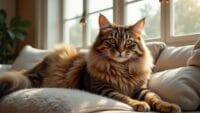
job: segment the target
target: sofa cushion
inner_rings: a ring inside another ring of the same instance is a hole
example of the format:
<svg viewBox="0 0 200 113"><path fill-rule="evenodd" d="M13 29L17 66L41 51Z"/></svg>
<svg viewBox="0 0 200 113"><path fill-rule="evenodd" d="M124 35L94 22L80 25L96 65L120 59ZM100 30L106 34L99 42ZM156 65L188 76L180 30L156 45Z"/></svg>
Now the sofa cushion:
<svg viewBox="0 0 200 113"><path fill-rule="evenodd" d="M19 55L14 62L11 68L11 70L22 70L31 69L33 67L43 59L49 52L50 51L37 49L36 48L32 48L32 47L28 45L24 47L22 51L21 51Z"/></svg>
<svg viewBox="0 0 200 113"><path fill-rule="evenodd" d="M157 93L164 99L170 102L173 102L179 104L183 110L196 110L200 104L200 80L200 68L198 67L189 66L187 67L182 67L175 69L168 70L160 72L153 74L150 80L149 85L150 89Z"/></svg>
<svg viewBox="0 0 200 113"><path fill-rule="evenodd" d="M0 113L81 113L91 113L97 111L118 110L133 111L131 107L123 103L100 96L77 90L53 88L42 88L38 89L27 89L18 91L4 97L0 102Z"/></svg>
<svg viewBox="0 0 200 113"><path fill-rule="evenodd" d="M191 65L196 66L200 66L200 40L198 41L197 42L194 47L192 54L189 59L188 58L187 65L193 66Z"/></svg>
<svg viewBox="0 0 200 113"><path fill-rule="evenodd" d="M146 44L149 49L154 60L154 64L155 64L158 58L159 57L161 52L166 48L166 44L162 42L149 42Z"/></svg>
<svg viewBox="0 0 200 113"><path fill-rule="evenodd" d="M11 65L4 64L0 64L0 73L8 71L11 69Z"/></svg>
<svg viewBox="0 0 200 113"><path fill-rule="evenodd" d="M170 69L186 66L187 61L188 59L191 55L193 47L192 45L187 45L189 46L175 47L168 47L163 50L155 65L155 69L157 72L165 70Z"/></svg>

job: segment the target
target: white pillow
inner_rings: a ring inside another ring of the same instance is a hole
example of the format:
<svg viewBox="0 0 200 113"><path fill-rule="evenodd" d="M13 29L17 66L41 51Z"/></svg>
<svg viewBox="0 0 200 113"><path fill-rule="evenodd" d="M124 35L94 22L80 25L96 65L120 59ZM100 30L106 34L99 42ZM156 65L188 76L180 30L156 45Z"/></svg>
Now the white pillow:
<svg viewBox="0 0 200 113"><path fill-rule="evenodd" d="M33 68L35 65L41 61L42 61L43 58L47 55L48 55L49 51L45 50L35 49L37 48L32 48L32 47L28 45L24 47L22 51L21 51L19 55L14 62L11 68L11 70L25 70Z"/></svg>
<svg viewBox="0 0 200 113"><path fill-rule="evenodd" d="M172 102L176 103L181 106L182 109L185 110L193 111L197 109L200 104L200 69L199 67L187 66L189 67L184 67L168 70L160 72L153 74L151 80L150 78L149 86L151 90L157 93L164 99L170 102Z"/></svg>
<svg viewBox="0 0 200 113"><path fill-rule="evenodd" d="M117 110L128 111L133 111L131 107L123 103L104 97L88 93L83 91L67 89L51 88L40 88L38 89L27 89L18 91L4 97L0 102L0 113L81 113L91 113L97 111Z"/></svg>
<svg viewBox="0 0 200 113"><path fill-rule="evenodd" d="M146 44L149 49L154 60L154 63L156 63L158 58L159 58L160 55L162 51L166 48L166 44L162 42L149 42Z"/></svg>
<svg viewBox="0 0 200 113"><path fill-rule="evenodd" d="M194 46L190 45L189 46L175 47L168 47L163 50L158 59L155 65L155 69L157 72L165 70L170 69L186 66L187 61L190 56L191 56L192 50Z"/></svg>

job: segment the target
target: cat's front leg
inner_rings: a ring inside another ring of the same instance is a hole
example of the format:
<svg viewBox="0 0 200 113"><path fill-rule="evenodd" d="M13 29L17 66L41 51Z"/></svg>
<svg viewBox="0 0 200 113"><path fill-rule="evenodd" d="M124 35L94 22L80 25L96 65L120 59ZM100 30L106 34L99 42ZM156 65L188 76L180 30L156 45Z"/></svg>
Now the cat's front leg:
<svg viewBox="0 0 200 113"><path fill-rule="evenodd" d="M110 88L111 87L105 85L105 86L100 85L102 86L100 87L95 89L96 91L94 92L104 96L120 101L131 106L135 111L144 112L150 111L150 107L147 102L136 100L133 99L128 96L125 95L115 90L116 89Z"/></svg>
<svg viewBox="0 0 200 113"><path fill-rule="evenodd" d="M116 91L113 91L111 92L106 95L103 95L109 97L122 102L127 104L131 106L135 111L144 112L150 111L150 107L147 102L137 100L130 98L130 97L120 93Z"/></svg>
<svg viewBox="0 0 200 113"><path fill-rule="evenodd" d="M147 102L136 100L133 99L129 97L118 92L113 92L108 95L107 96L120 101L129 105L132 107L133 107L133 108L135 111L144 112L150 111L150 107Z"/></svg>
<svg viewBox="0 0 200 113"><path fill-rule="evenodd" d="M152 110L158 111L162 113L181 113L181 109L178 105L171 103L167 102L163 100L156 94L148 89L143 89L142 91L141 89L139 96L138 94L138 99L143 100L149 104Z"/></svg>

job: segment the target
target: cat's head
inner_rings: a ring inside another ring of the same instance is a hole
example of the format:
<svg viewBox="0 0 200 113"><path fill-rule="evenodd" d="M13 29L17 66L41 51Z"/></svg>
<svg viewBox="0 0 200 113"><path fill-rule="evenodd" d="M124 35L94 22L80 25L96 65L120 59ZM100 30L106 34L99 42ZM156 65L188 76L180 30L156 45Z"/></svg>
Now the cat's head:
<svg viewBox="0 0 200 113"><path fill-rule="evenodd" d="M113 61L120 62L124 62L130 60L138 59L140 57L144 54L143 41L141 37L141 33L144 27L145 19L142 19L137 22L133 25L127 26L123 26L111 24L106 17L100 14L99 19L99 29L100 27L99 33L93 46L93 48L99 52L101 56L106 57L113 60Z"/></svg>

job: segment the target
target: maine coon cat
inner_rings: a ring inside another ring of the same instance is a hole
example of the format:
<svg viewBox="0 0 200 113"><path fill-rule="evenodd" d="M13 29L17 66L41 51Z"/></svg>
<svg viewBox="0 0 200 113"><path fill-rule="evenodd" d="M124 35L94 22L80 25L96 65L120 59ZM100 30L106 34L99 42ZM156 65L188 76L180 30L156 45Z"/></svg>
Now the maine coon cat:
<svg viewBox="0 0 200 113"><path fill-rule="evenodd" d="M144 26L145 20L143 19L137 22L136 24L128 26L123 26L111 24L104 15L99 15L99 24L100 28L99 33L95 41L88 54L83 54L79 52L75 49L69 46L62 46L58 47L51 53L40 63L33 68L33 69L22 72L8 72L0 74L0 96L3 96L14 91L25 88L40 87L53 87L72 88L84 90L93 93L100 95L106 96L113 99L123 102L133 107L134 110L142 112L149 111L150 109L164 113L181 113L181 110L179 106L174 104L163 101L158 95L148 89L148 79L151 74L151 69L153 65L152 60L150 53L145 44L141 36L141 33Z"/></svg>

